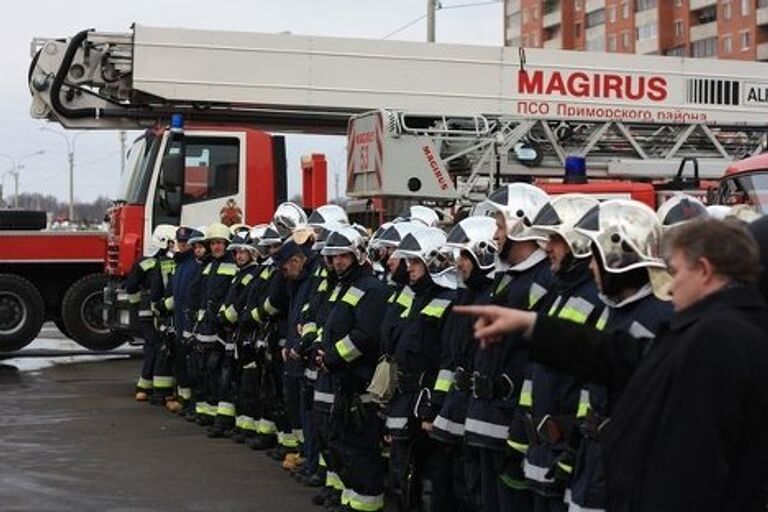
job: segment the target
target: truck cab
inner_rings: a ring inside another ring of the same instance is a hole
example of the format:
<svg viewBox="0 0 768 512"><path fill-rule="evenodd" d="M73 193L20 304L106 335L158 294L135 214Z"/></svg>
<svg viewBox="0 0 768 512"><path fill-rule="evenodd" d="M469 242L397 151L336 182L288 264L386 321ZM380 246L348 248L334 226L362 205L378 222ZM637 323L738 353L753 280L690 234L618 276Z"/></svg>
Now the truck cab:
<svg viewBox="0 0 768 512"><path fill-rule="evenodd" d="M749 206L759 213L768 215L768 152L736 162L728 167L715 192L715 197L711 199L713 204L721 204L731 206L742 204Z"/></svg>

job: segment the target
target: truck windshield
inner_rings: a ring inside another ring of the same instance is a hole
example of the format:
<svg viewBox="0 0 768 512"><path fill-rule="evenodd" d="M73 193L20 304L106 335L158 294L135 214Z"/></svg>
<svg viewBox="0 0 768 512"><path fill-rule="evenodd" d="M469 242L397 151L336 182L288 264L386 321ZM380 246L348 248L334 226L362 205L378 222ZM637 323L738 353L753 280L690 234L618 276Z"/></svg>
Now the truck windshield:
<svg viewBox="0 0 768 512"><path fill-rule="evenodd" d="M729 205L746 204L751 206L757 211L764 214L768 214L768 169L765 170L753 171L725 178L722 182L719 188L719 196L717 202L721 204Z"/></svg>
<svg viewBox="0 0 768 512"><path fill-rule="evenodd" d="M149 131L136 140L129 151L124 175L122 176L117 198L129 204L143 204L146 200L150 178L159 146L159 138Z"/></svg>

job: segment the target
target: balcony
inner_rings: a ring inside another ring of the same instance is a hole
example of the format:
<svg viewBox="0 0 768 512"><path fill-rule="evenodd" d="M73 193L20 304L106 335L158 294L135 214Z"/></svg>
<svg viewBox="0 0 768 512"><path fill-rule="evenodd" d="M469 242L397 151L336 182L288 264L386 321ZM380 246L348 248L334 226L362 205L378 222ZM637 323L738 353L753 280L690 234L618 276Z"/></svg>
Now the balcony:
<svg viewBox="0 0 768 512"><path fill-rule="evenodd" d="M768 42L764 43L758 44L756 49L757 53L756 57L758 61L768 61Z"/></svg>
<svg viewBox="0 0 768 512"><path fill-rule="evenodd" d="M702 9L708 7L717 5L717 0L690 0L689 7L689 11L694 11Z"/></svg>
<svg viewBox="0 0 768 512"><path fill-rule="evenodd" d="M544 15L542 21L542 25L544 29L551 28L561 24L562 16L562 11L559 7L557 9Z"/></svg>
<svg viewBox="0 0 768 512"><path fill-rule="evenodd" d="M768 6L763 7L759 7L756 11L756 24L759 26L768 25Z"/></svg>
<svg viewBox="0 0 768 512"><path fill-rule="evenodd" d="M643 39L635 41L635 53L638 54L649 55L658 54L659 50L659 42L658 37L653 37L649 38Z"/></svg>
<svg viewBox="0 0 768 512"><path fill-rule="evenodd" d="M585 3L585 12L588 13L605 7L605 0L587 0Z"/></svg>
<svg viewBox="0 0 768 512"><path fill-rule="evenodd" d="M713 22L706 23L690 27L690 41L696 41L710 38L717 37L717 22L713 21Z"/></svg>

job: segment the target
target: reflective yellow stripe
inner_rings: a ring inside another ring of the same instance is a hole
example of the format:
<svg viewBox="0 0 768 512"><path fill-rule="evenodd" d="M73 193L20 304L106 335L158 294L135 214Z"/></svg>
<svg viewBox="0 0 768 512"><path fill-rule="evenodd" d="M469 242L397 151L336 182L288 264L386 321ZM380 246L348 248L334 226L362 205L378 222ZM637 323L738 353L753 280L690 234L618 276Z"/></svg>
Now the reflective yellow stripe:
<svg viewBox="0 0 768 512"><path fill-rule="evenodd" d="M208 263L204 269L202 273L204 275L209 275L212 267L212 263Z"/></svg>
<svg viewBox="0 0 768 512"><path fill-rule="evenodd" d="M260 272L259 277L259 278L263 280L267 280L271 277L272 271L271 267L266 267Z"/></svg>
<svg viewBox="0 0 768 512"><path fill-rule="evenodd" d="M233 305L229 305L224 311L225 317L229 322L233 324L237 322L239 316L237 311Z"/></svg>
<svg viewBox="0 0 768 512"><path fill-rule="evenodd" d="M579 297L570 297L557 315L558 318L574 322L580 324L584 324L593 310L594 310L594 305Z"/></svg>
<svg viewBox="0 0 768 512"><path fill-rule="evenodd" d="M237 265L230 263L222 263L218 266L217 273L218 275L233 276L237 275L238 269Z"/></svg>
<svg viewBox="0 0 768 512"><path fill-rule="evenodd" d="M393 292L388 299L387 302L391 304L392 303L394 303L397 296L397 292Z"/></svg>
<svg viewBox="0 0 768 512"><path fill-rule="evenodd" d="M413 302L413 291L409 287L405 287L400 293L397 297L396 303L406 308L410 308Z"/></svg>
<svg viewBox="0 0 768 512"><path fill-rule="evenodd" d="M573 470L572 466L569 465L561 461L558 461L557 464L560 469L565 472L569 474L571 474Z"/></svg>
<svg viewBox="0 0 768 512"><path fill-rule="evenodd" d="M532 283L529 293L528 309L532 309L547 292L546 288L545 288L537 283Z"/></svg>
<svg viewBox="0 0 768 512"><path fill-rule="evenodd" d="M242 278L241 283L243 286L247 286L253 279L253 275L251 274L247 274Z"/></svg>
<svg viewBox="0 0 768 512"><path fill-rule="evenodd" d="M128 300L130 304L137 304L141 302L141 297L142 293L140 292L141 291L130 294L128 294Z"/></svg>
<svg viewBox="0 0 768 512"><path fill-rule="evenodd" d="M256 323L260 322L261 320L258 308L255 308L251 310L251 316Z"/></svg>
<svg viewBox="0 0 768 512"><path fill-rule="evenodd" d="M454 381L454 372L447 370L440 370L437 377L434 387L434 390L448 393Z"/></svg>
<svg viewBox="0 0 768 512"><path fill-rule="evenodd" d="M508 439L507 442L508 446L519 453L526 454L528 449L528 444L515 441L511 439Z"/></svg>
<svg viewBox="0 0 768 512"><path fill-rule="evenodd" d="M170 376L153 376L152 384L154 388L171 388L175 385L175 381L174 377Z"/></svg>
<svg viewBox="0 0 768 512"><path fill-rule="evenodd" d="M141 261L139 265L144 272L146 272L156 267L157 261L153 258L149 258Z"/></svg>
<svg viewBox="0 0 768 512"><path fill-rule="evenodd" d="M525 379L522 385L518 403L520 406L529 408L532 407L532 381L529 379Z"/></svg>
<svg viewBox="0 0 768 512"><path fill-rule="evenodd" d="M150 390L153 388L153 381L148 379L144 379L143 377L140 377L137 382L137 387L141 389Z"/></svg>
<svg viewBox="0 0 768 512"><path fill-rule="evenodd" d="M337 473L331 471L327 471L326 482L326 486L338 491L343 491L344 487L343 483Z"/></svg>
<svg viewBox="0 0 768 512"><path fill-rule="evenodd" d="M167 311L173 311L174 309L174 298L172 297L166 297L164 301L164 306Z"/></svg>
<svg viewBox="0 0 768 512"><path fill-rule="evenodd" d="M343 338L335 343L335 347L340 356L347 362L351 362L363 355L362 352L356 347L348 335Z"/></svg>
<svg viewBox="0 0 768 512"><path fill-rule="evenodd" d="M327 464L322 454L320 454L319 457L318 463L320 467L327 467Z"/></svg>
<svg viewBox="0 0 768 512"><path fill-rule="evenodd" d="M285 447L290 448L296 448L299 444L299 440L295 434L293 432L289 433L278 433L278 440L279 444Z"/></svg>
<svg viewBox="0 0 768 512"><path fill-rule="evenodd" d="M276 435L277 431L275 423L271 421L263 419L259 419L257 423L256 430L259 434L266 435Z"/></svg>
<svg viewBox="0 0 768 512"><path fill-rule="evenodd" d="M452 301L448 300L442 299L434 299L421 310L421 314L437 318L441 318Z"/></svg>
<svg viewBox="0 0 768 512"><path fill-rule="evenodd" d="M577 418L585 418L587 415L590 408L590 397L589 390L585 389L582 389L580 395L577 412Z"/></svg>
<svg viewBox="0 0 768 512"><path fill-rule="evenodd" d="M179 387L178 390L178 396L185 400L187 400L191 399L191 388Z"/></svg>
<svg viewBox="0 0 768 512"><path fill-rule="evenodd" d="M219 415L233 417L235 416L235 408L234 404L227 402L219 402L217 407L216 414Z"/></svg>
<svg viewBox="0 0 768 512"><path fill-rule="evenodd" d="M264 303L264 308L265 312L271 316L273 316L279 313L279 309L275 308L271 303L269 298L268 296Z"/></svg>
<svg viewBox="0 0 768 512"><path fill-rule="evenodd" d="M316 323L312 322L308 322L302 326L301 333L302 336L304 336L311 333L317 333L318 329Z"/></svg>
<svg viewBox="0 0 768 512"><path fill-rule="evenodd" d="M197 313L197 320L198 322L202 321L205 316L205 310L200 309Z"/></svg>
<svg viewBox="0 0 768 512"><path fill-rule="evenodd" d="M307 303L302 307L301 312L303 313L309 310L311 304Z"/></svg>
<svg viewBox="0 0 768 512"><path fill-rule="evenodd" d="M336 302L337 299L340 292L340 285L337 285L334 289L329 299L329 302Z"/></svg>
<svg viewBox="0 0 768 512"><path fill-rule="evenodd" d="M610 315L610 308L605 308L602 312L600 316L595 325L596 329L601 331L605 329L608 320Z"/></svg>
<svg viewBox="0 0 768 512"><path fill-rule="evenodd" d="M161 272L166 275L172 274L174 272L175 268L175 264L174 260L168 259L166 259L161 261Z"/></svg>
<svg viewBox="0 0 768 512"><path fill-rule="evenodd" d="M352 286L347 291L342 298L342 302L344 302L354 307L359 303L360 299L364 296L365 292L356 287Z"/></svg>
<svg viewBox="0 0 768 512"><path fill-rule="evenodd" d="M328 290L329 286L328 282L325 278L319 285L318 288L318 292L325 292Z"/></svg>
<svg viewBox="0 0 768 512"><path fill-rule="evenodd" d="M513 279L507 274L505 274L501 279L498 284L495 290L494 291L494 296L498 296L506 287L511 281Z"/></svg>
<svg viewBox="0 0 768 512"><path fill-rule="evenodd" d="M384 505L384 499L383 494L374 496L360 494L351 489L344 490L348 493L348 500L347 505L353 510L364 512L375 512L383 509Z"/></svg>

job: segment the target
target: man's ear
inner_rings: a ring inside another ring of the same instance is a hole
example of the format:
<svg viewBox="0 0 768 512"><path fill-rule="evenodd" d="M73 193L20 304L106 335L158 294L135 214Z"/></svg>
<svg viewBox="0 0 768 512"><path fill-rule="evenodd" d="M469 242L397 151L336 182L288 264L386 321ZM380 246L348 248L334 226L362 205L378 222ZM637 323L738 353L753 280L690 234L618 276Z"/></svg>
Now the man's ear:
<svg viewBox="0 0 768 512"><path fill-rule="evenodd" d="M704 282L708 284L712 282L712 281L717 275L715 267L712 264L707 258L701 257L697 262L696 267L701 273Z"/></svg>

